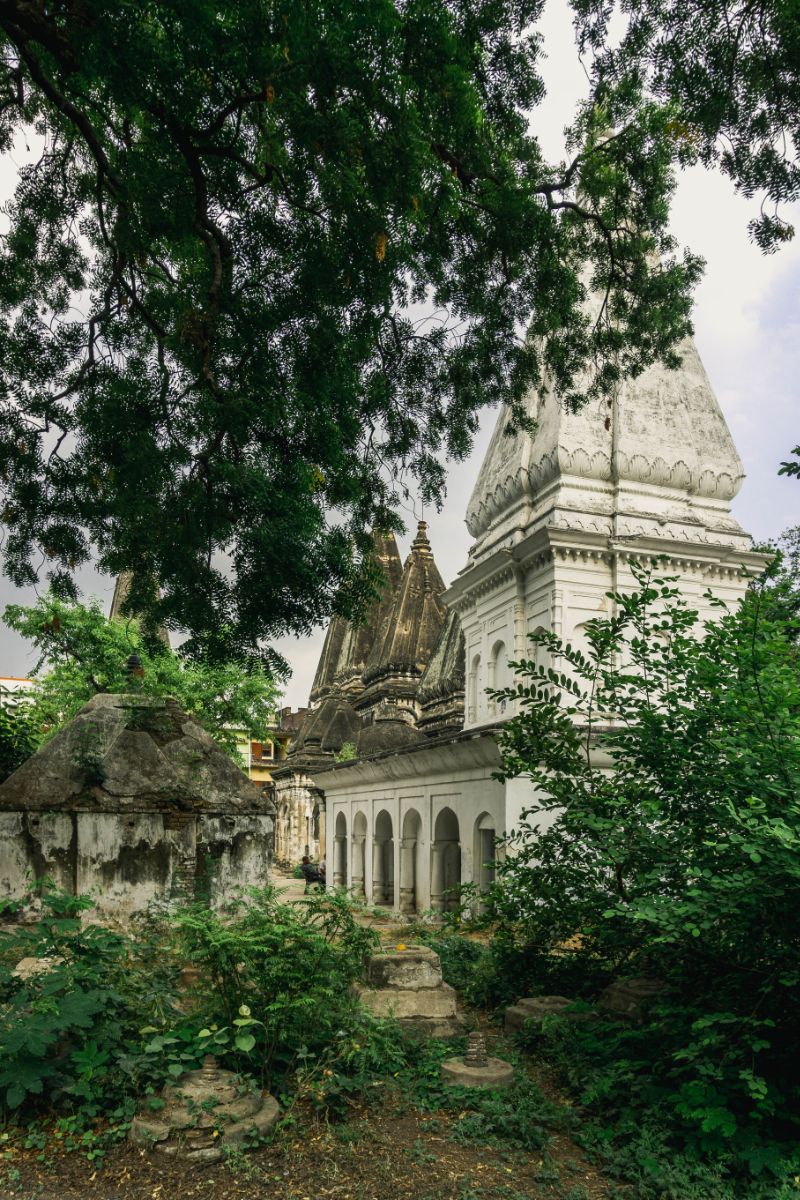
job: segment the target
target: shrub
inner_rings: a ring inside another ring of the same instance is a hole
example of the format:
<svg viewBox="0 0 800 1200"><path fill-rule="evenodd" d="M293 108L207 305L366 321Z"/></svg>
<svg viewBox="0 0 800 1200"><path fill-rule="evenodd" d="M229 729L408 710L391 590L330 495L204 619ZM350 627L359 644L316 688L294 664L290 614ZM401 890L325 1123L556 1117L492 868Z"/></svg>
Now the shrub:
<svg viewBox="0 0 800 1200"><path fill-rule="evenodd" d="M501 930L492 952L499 963L519 960L515 987L590 995L613 975L655 975L665 987L641 1027L571 1027L563 1057L588 1103L617 1116L656 1107L676 1141L725 1156L737 1154L756 1172L776 1165L775 1144L789 1135L800 1118L800 687L797 644L790 626L770 619L768 584L761 582L733 614L717 604L717 620L705 623L681 599L673 580L635 570L639 585L632 595L611 594L613 617L589 622L585 655L547 632L531 638L548 650L554 666L515 663L518 683L497 696L518 701L519 711L501 735L505 775L529 775L538 805L526 814L489 898L487 918Z"/></svg>
<svg viewBox="0 0 800 1200"><path fill-rule="evenodd" d="M257 1076L265 1087L282 1081L291 1070L322 1054L359 1024L352 985L376 936L356 925L346 898L317 895L301 906L280 904L273 889L252 892L235 903L224 919L200 906L141 920L129 935L81 921L92 900L65 895L45 882L40 888L44 914L33 927L18 927L0 939L0 1106L28 1115L46 1109L79 1114L88 1119L122 1105L131 1116L131 1103L200 1064L205 1053L212 1052L231 1068ZM178 990L179 972L188 959L201 969L201 981L193 991L191 1009ZM19 979L12 971L21 958L38 958L46 968Z"/></svg>
<svg viewBox="0 0 800 1200"><path fill-rule="evenodd" d="M350 903L344 895L311 894L303 905L281 903L275 889L251 890L221 917L207 908L193 907L179 912L174 919L179 949L201 972L193 1012L214 1035L207 1046L237 1069L254 1072L266 1088L281 1080L308 1055L320 1053L352 1019L357 1004L350 988L361 972L378 936L355 923ZM246 1043L237 1040L237 1021L249 1019ZM246 1019L239 1012L243 1006L249 1010Z"/></svg>
<svg viewBox="0 0 800 1200"><path fill-rule="evenodd" d="M65 895L45 882L39 888L44 913L36 924L5 933L0 944L0 1102L8 1109L35 1109L54 1105L93 1116L151 1082L154 1076L145 1059L135 1057L141 1045L140 1027L155 1016L172 1019L177 968L163 953L162 947L146 935L133 939L99 925L83 925L79 914L92 906L88 898ZM38 958L43 969L20 978L12 972L22 958Z"/></svg>

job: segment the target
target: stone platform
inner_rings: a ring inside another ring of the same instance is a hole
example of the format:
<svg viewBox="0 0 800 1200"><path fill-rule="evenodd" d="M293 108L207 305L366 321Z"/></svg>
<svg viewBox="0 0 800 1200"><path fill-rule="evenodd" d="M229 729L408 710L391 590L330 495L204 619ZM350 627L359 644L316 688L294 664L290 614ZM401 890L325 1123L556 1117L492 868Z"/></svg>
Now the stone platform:
<svg viewBox="0 0 800 1200"><path fill-rule="evenodd" d="M356 992L362 1004L375 1016L381 1018L395 1017L406 1031L427 1037L446 1038L459 1036L463 1030L463 1022L457 1011L455 990L443 981L439 956L427 947L400 943L374 955L369 961L366 986L356 984Z"/></svg>
<svg viewBox="0 0 800 1200"><path fill-rule="evenodd" d="M510 1087L514 1078L514 1069L507 1061L492 1057L487 1057L486 1064L481 1066L474 1066L457 1059L446 1060L441 1067L441 1079L445 1086L456 1087L489 1088L495 1090L501 1090Z"/></svg>

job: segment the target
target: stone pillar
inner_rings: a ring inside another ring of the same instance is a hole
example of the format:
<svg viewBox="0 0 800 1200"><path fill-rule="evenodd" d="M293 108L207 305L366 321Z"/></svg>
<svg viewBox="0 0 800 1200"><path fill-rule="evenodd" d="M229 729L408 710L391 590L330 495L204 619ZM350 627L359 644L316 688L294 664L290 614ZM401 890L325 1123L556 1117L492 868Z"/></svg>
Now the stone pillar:
<svg viewBox="0 0 800 1200"><path fill-rule="evenodd" d="M384 904L386 899L385 890L384 858L385 842L373 839L372 901L374 905Z"/></svg>
<svg viewBox="0 0 800 1200"><path fill-rule="evenodd" d="M346 837L342 835L336 834L333 839L334 845L334 862L333 881L334 887L343 887L346 881L346 858L347 852Z"/></svg>
<svg viewBox="0 0 800 1200"><path fill-rule="evenodd" d="M326 814L325 793L318 789L315 796L319 807L318 826L318 851L320 858L325 857L327 853L326 848L327 844L326 837Z"/></svg>
<svg viewBox="0 0 800 1200"><path fill-rule="evenodd" d="M366 835L362 834L353 836L352 883L353 891L356 897L363 897L365 893L365 849Z"/></svg>
<svg viewBox="0 0 800 1200"><path fill-rule="evenodd" d="M431 849L431 906L433 910L439 912L444 911L445 905L444 895L445 885L445 844L440 842L433 842Z"/></svg>
<svg viewBox="0 0 800 1200"><path fill-rule="evenodd" d="M415 878L416 838L403 838L400 843L400 911L404 913L412 913L416 911L416 882Z"/></svg>

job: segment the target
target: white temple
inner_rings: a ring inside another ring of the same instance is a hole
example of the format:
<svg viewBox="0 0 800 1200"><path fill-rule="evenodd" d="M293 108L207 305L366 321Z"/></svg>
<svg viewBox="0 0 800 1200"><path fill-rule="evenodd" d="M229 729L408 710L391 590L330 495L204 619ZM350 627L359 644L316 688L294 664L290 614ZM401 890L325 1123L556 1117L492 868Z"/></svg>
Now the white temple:
<svg viewBox="0 0 800 1200"><path fill-rule="evenodd" d="M693 342L686 341L680 368L672 372L659 364L621 387L613 400L600 399L576 414L566 411L553 394L531 394L528 404L537 432L505 434L510 414L502 410L467 511L467 526L475 539L465 568L444 592L434 568L420 569L432 552L422 529L401 579L405 608L382 601L381 618L367 640L383 647L396 635L404 637L402 662L386 651L382 677L392 676L394 686L366 704L378 673L375 659L353 692L354 664L341 662L330 674L326 704L335 706L336 722L347 725L357 757L337 762L330 742L327 757L305 758L294 774L325 810L324 841L330 885L347 885L370 900L408 912L445 908L447 889L460 882L488 883L495 836L516 827L521 811L536 802L530 781L522 778L502 784L491 777L500 764L494 733L511 711L498 712L485 691L512 681L507 662L527 655L526 634L543 627L580 646L586 621L609 610L608 592L634 587L629 563L668 554L670 574L679 575L685 596L703 613L707 588L728 603L735 602L764 561L729 510L743 479L742 465ZM423 610L436 616L438 643L431 639L431 624L419 615ZM416 627L408 614L408 596L417 598ZM421 639L418 653L408 652L416 628ZM381 739L376 729L403 733ZM281 784L278 780L278 824L281 819Z"/></svg>

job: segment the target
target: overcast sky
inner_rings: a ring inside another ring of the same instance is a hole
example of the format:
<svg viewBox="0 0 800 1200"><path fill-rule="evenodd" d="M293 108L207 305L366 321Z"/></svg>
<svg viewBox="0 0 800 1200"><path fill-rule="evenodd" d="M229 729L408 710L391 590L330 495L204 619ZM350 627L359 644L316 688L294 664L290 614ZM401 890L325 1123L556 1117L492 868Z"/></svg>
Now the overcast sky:
<svg viewBox="0 0 800 1200"><path fill-rule="evenodd" d="M748 239L747 222L755 213L755 202L736 197L728 180L696 167L681 176L672 218L676 238L706 258L706 275L697 292L694 318L697 345L745 466L746 479L733 506L735 516L757 540L773 538L790 525L800 523L800 481L777 476L778 466L800 440L797 399L800 377L800 239L767 258ZM575 50L566 0L550 0L541 26L548 58L542 66L548 93L545 103L535 112L533 125L551 159L559 159L563 149L563 128L571 119L575 103L587 90L586 77ZM463 520L469 496L496 419L496 411L486 411L471 458L451 468L443 512L426 512L433 551L444 579L449 583L465 563L470 539ZM306 704L324 634L323 629L309 639L282 639L277 645L294 669L285 691L285 702L295 707ZM0 630L0 675L25 675L32 665L30 650L4 626ZM84 592L110 600L114 581L86 571L80 576ZM0 194L9 194L16 167L8 156L0 161ZM0 603L31 600L33 592L20 593L4 579L0 583ZM409 534L399 542L404 555L413 536L414 518L409 513ZM800 227L800 210L794 223Z"/></svg>

